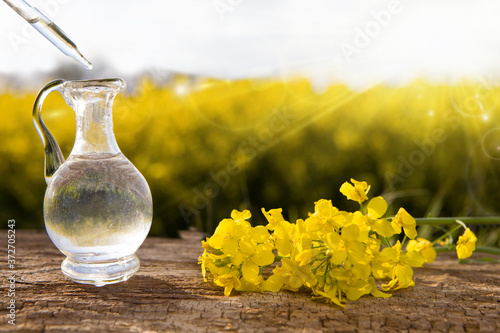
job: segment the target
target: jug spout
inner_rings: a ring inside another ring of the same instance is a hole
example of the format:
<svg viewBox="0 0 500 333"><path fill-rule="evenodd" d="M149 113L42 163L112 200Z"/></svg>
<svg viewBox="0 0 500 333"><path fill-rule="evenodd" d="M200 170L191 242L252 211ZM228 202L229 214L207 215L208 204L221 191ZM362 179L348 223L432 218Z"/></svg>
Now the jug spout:
<svg viewBox="0 0 500 333"><path fill-rule="evenodd" d="M44 158L45 160L44 164L45 174L45 180L47 185L53 175L64 162L65 160L57 142L43 122L41 116L41 110L43 102L48 95L52 92L59 89L65 81L63 80L54 80L46 85L39 93L35 101L33 111L33 121L36 129L43 143L45 154Z"/></svg>

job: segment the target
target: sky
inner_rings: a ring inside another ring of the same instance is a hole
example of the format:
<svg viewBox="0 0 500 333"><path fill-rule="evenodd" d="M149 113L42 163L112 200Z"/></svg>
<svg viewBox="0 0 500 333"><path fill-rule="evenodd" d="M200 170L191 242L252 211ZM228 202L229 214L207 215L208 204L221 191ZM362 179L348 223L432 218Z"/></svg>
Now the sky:
<svg viewBox="0 0 500 333"><path fill-rule="evenodd" d="M476 1L452 0L381 0L321 0L315 1L293 0L70 0L27 0L33 5L45 12L77 45L79 49L96 67L95 75L129 76L145 72L170 71L227 79L254 77L276 77L280 79L298 75L310 78L316 87L321 88L340 81L354 88L361 88L381 82L394 85L407 83L418 77L447 82L464 77L485 77L494 81L500 73L500 22L497 17L500 10L500 2L492 0ZM5 4L0 3L0 75L11 75L28 78L49 72L60 66L74 63L40 35L32 30L26 22Z"/></svg>

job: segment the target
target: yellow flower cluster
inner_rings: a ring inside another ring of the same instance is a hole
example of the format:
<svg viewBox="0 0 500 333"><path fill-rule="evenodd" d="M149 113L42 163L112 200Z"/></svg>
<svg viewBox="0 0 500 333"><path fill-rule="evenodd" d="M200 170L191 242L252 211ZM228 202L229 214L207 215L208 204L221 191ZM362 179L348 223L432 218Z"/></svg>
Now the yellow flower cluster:
<svg viewBox="0 0 500 333"><path fill-rule="evenodd" d="M387 208L387 202L380 196L373 198L364 205L370 187L365 183L351 179L352 184L345 182L340 190L347 198L361 203L361 210L353 213L340 210L333 206L331 201L322 199L316 202L314 211L306 220L298 219L295 224L285 220L280 209L262 210L268 222L267 226L252 227L248 221L252 214L247 210L240 212L234 209L230 218L221 221L212 237L202 242L204 251L199 259L205 281L209 277L218 285L224 288L224 294L229 296L232 290L245 291L265 291L276 292L282 289L296 291L303 287L309 288L315 297L324 299L344 308L346 300L355 300L364 295L370 294L376 297L391 297L386 291L414 286L412 267L420 267L425 262L433 262L436 256L432 243L424 239L416 239L416 221L402 207L392 221L382 218ZM403 231L410 240L405 250L398 240L394 246L381 247L381 239L399 234ZM390 280L378 290L376 286L376 280ZM272 271L267 274L265 268L274 264Z"/></svg>

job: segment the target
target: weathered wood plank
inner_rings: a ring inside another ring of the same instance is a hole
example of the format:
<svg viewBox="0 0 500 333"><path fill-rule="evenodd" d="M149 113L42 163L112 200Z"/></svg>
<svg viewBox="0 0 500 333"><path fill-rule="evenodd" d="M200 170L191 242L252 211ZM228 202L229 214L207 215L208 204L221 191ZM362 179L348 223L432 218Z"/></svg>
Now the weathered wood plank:
<svg viewBox="0 0 500 333"><path fill-rule="evenodd" d="M183 239L148 238L138 253L141 263L141 270L128 281L99 288L75 283L64 277L60 270L60 263L64 258L52 244L45 232L18 230L16 234L16 258L18 274L16 286L16 327L7 323L8 287L6 272L6 233L4 229L0 234L2 241L2 279L0 305L0 332L211 332L225 331L258 332L385 332L403 331L408 332L469 332L500 332L500 265L459 265L454 256L439 254L437 262L415 270L416 286L410 289L394 292L392 298L384 299L365 297L355 302L350 302L344 310L311 300L310 295L285 292L274 294L241 293L225 298L220 288L203 282L197 260L201 252L201 234L194 232L182 232Z"/></svg>

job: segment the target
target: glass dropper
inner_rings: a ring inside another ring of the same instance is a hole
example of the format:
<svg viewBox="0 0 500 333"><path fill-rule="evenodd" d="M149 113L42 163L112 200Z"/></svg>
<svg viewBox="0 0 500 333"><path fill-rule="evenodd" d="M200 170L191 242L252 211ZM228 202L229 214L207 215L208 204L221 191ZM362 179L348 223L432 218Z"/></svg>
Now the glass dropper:
<svg viewBox="0 0 500 333"><path fill-rule="evenodd" d="M53 44L61 51L68 56L71 57L80 63L88 70L92 70L92 65L79 51L76 46L71 40L60 28L41 12L37 8L33 7L24 0L3 0L7 4Z"/></svg>

